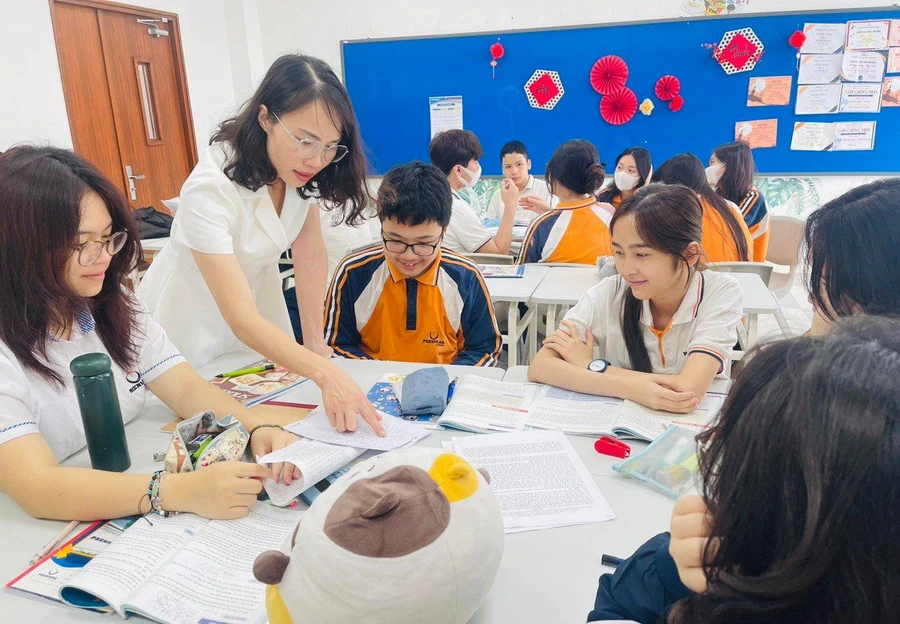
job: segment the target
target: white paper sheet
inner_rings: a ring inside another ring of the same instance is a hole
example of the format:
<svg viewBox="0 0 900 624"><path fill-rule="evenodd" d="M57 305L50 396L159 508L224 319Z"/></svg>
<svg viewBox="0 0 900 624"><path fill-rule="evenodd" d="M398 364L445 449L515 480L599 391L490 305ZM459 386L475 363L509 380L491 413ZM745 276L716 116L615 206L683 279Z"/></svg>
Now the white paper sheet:
<svg viewBox="0 0 900 624"><path fill-rule="evenodd" d="M299 479L286 486L271 479L264 481L264 487L272 503L278 506L286 505L307 489L341 468L364 453L365 449L327 444L307 439L302 439L287 447L260 457L257 463L268 464L286 462L299 468L301 475Z"/></svg>
<svg viewBox="0 0 900 624"><path fill-rule="evenodd" d="M454 438L455 452L477 467L486 468L491 476L491 487L499 502L506 529L545 528L611 520L615 515L571 443L562 432L548 431L533 431Z"/></svg>
<svg viewBox="0 0 900 624"><path fill-rule="evenodd" d="M861 20L857 21L849 21L847 27L847 42L846 46L848 50L880 50L888 47L888 42L889 32L891 24L891 20Z"/></svg>
<svg viewBox="0 0 900 624"><path fill-rule="evenodd" d="M792 137L791 150L800 151L829 151L834 141L834 123L806 122L795 122Z"/></svg>
<svg viewBox="0 0 900 624"><path fill-rule="evenodd" d="M876 126L876 121L864 121L860 122L841 122L835 124L835 136L834 140L833 151L869 151L874 149Z"/></svg>
<svg viewBox="0 0 900 624"><path fill-rule="evenodd" d="M881 111L882 95L882 83L876 83L872 84L866 83L843 83L840 101L840 113L877 113Z"/></svg>
<svg viewBox="0 0 900 624"><path fill-rule="evenodd" d="M842 84L823 84L821 85L802 85L798 86L795 114L800 115L837 113L840 105Z"/></svg>
<svg viewBox="0 0 900 624"><path fill-rule="evenodd" d="M797 84L826 84L840 82L843 54L830 54L826 55L801 55Z"/></svg>
<svg viewBox="0 0 900 624"><path fill-rule="evenodd" d="M320 407L309 414L306 419L290 425L286 429L297 435L329 444L353 447L357 449L367 449L385 451L407 447L428 436L430 432L416 423L383 414L381 424L387 434L384 438L379 437L366 422L359 418L357 432L339 432L330 425L324 410Z"/></svg>
<svg viewBox="0 0 900 624"><path fill-rule="evenodd" d="M430 97L429 101L431 132L431 139L437 134L444 131L454 129L463 129L463 99L461 95L459 96L444 96Z"/></svg>
<svg viewBox="0 0 900 624"><path fill-rule="evenodd" d="M804 54L832 54L841 52L844 46L846 31L846 23L809 23L804 25L803 31L807 37L806 41L799 51Z"/></svg>

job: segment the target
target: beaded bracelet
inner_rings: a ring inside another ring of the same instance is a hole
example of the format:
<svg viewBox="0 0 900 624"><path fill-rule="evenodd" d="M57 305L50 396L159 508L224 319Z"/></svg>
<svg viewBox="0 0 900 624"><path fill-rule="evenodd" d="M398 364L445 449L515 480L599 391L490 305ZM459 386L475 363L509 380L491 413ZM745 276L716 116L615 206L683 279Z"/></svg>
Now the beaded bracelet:
<svg viewBox="0 0 900 624"><path fill-rule="evenodd" d="M280 430L285 431L285 429L281 425L269 423L260 424L255 426L250 430L249 435L252 438L253 433L262 428L276 428Z"/></svg>
<svg viewBox="0 0 900 624"><path fill-rule="evenodd" d="M157 515L164 517L169 517L178 513L162 509L163 501L160 494L163 481L168 475L168 473L164 471L158 471L158 477L153 485L153 491L150 500L152 512Z"/></svg>

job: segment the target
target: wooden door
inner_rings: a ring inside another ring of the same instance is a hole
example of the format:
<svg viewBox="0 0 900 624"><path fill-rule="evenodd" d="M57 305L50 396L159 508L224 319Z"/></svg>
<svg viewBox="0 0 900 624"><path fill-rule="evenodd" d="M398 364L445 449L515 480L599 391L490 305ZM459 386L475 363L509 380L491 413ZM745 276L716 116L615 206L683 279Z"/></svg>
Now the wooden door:
<svg viewBox="0 0 900 624"><path fill-rule="evenodd" d="M166 212L161 200L176 197L197 160L197 155L180 45L180 38L175 15L94 0L50 0L64 89L75 151L93 162L118 185L133 209L149 206Z"/></svg>

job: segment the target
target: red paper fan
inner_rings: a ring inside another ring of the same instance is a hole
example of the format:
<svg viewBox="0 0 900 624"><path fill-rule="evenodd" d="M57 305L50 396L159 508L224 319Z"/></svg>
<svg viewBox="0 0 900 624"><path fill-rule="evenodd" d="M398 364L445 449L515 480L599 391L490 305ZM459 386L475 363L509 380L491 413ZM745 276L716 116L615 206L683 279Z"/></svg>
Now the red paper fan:
<svg viewBox="0 0 900 624"><path fill-rule="evenodd" d="M657 82L655 88L655 94L660 100L667 101L671 100L680 93L680 82L675 76L667 75L660 78Z"/></svg>
<svg viewBox="0 0 900 624"><path fill-rule="evenodd" d="M590 75L590 81L593 88L600 94L605 95L612 93L624 87L628 77L629 73L628 67L624 60L617 56L609 55L599 59L592 68Z"/></svg>
<svg viewBox="0 0 900 624"><path fill-rule="evenodd" d="M674 96L669 104L669 109L673 112L677 112L681 110L684 104L684 100L681 95Z"/></svg>
<svg viewBox="0 0 900 624"><path fill-rule="evenodd" d="M601 100L600 107L601 117L610 124L619 125L626 123L634 117L638 107L638 102L636 94L631 90L627 88L622 88L614 92L604 95Z"/></svg>

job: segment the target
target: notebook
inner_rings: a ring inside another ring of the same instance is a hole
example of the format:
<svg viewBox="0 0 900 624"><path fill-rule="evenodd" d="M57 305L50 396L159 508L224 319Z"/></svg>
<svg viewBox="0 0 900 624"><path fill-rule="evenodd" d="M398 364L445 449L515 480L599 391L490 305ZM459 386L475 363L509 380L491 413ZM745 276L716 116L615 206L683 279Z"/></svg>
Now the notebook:
<svg viewBox="0 0 900 624"><path fill-rule="evenodd" d="M524 278L525 265L479 265L480 270L484 278Z"/></svg>
<svg viewBox="0 0 900 624"><path fill-rule="evenodd" d="M270 400L307 381L307 379L280 366L276 366L274 370L248 374L237 377L227 378L212 378L210 382L246 406L250 407ZM274 364L270 360L264 359L242 368L254 368Z"/></svg>

